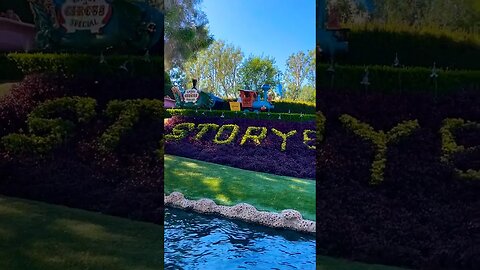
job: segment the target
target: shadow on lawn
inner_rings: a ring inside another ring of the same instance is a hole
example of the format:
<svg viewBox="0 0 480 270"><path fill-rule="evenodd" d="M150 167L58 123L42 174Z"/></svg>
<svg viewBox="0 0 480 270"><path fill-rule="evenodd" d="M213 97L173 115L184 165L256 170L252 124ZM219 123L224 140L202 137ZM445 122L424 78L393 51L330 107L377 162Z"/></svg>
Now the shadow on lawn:
<svg viewBox="0 0 480 270"><path fill-rule="evenodd" d="M162 227L151 224L137 222L76 210L44 204L0 197L0 269L134 269L161 269L163 265L163 231Z"/></svg>
<svg viewBox="0 0 480 270"><path fill-rule="evenodd" d="M168 193L175 191L181 192L189 199L197 199L206 198L213 199L217 204L226 205L234 205L240 203L248 203L254 205L258 210L278 212L285 209L295 209L301 212L305 218L315 220L315 182L308 180L299 179L255 172L230 167L181 157L167 155L165 158L165 191Z"/></svg>

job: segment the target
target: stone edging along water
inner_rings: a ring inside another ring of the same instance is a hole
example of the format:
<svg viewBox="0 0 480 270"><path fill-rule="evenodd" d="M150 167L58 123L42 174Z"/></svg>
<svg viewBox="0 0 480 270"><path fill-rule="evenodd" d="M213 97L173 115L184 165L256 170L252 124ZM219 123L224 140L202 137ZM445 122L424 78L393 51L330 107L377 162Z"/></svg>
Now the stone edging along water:
<svg viewBox="0 0 480 270"><path fill-rule="evenodd" d="M259 211L253 206L246 203L242 203L232 206L227 206L217 205L213 200L209 199L190 200L185 198L183 194L179 192L173 192L168 195L164 194L164 199L165 205L186 210L192 210L196 212L207 214L215 214L229 218L262 225L274 228L280 228L293 230L306 233L316 233L316 225L315 221L303 219L301 213L295 210L290 209L284 210L279 213Z"/></svg>

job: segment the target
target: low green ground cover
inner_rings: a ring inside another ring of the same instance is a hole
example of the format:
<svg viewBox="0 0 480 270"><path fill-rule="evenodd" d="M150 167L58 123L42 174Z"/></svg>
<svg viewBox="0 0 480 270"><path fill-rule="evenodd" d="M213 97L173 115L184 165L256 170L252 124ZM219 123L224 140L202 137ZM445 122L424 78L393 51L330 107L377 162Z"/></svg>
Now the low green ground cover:
<svg viewBox="0 0 480 270"><path fill-rule="evenodd" d="M332 74L328 71L330 64L317 64L317 75L320 78L318 88L322 90L338 90L350 92L367 93L419 93L442 94L458 92L461 89L478 89L480 86L480 70L449 70L437 67L436 71L438 76L436 82L431 78L432 72L432 67L416 67L412 66L400 68L396 68L391 66L373 65L368 66L368 74L369 84L367 89L364 85L360 83L366 74L365 65L336 65L335 68L334 80L332 82Z"/></svg>
<svg viewBox="0 0 480 270"><path fill-rule="evenodd" d="M339 259L328 257L321 256L317 256L317 270L401 270L405 268L394 267L374 264L367 264Z"/></svg>
<svg viewBox="0 0 480 270"><path fill-rule="evenodd" d="M0 196L0 269L28 269L32 270L47 269L51 270L60 269L144 269L163 269L163 230L162 226L139 222L135 222L125 219L108 216L90 212Z"/></svg>
<svg viewBox="0 0 480 270"><path fill-rule="evenodd" d="M280 176L276 175L256 172L175 156L165 155L164 159L165 177L165 192L168 194L175 191L183 193L189 199L209 198L222 205L234 205L240 203L248 203L261 210L278 212L285 209L295 209L302 213L303 217L310 220L316 220L315 199L315 181L311 180Z"/></svg>

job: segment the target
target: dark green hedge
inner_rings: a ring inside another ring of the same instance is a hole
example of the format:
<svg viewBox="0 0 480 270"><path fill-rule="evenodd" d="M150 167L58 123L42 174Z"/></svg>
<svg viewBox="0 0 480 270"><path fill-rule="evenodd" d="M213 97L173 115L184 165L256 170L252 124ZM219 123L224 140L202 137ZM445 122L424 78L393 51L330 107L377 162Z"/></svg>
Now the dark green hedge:
<svg viewBox="0 0 480 270"><path fill-rule="evenodd" d="M8 58L15 62L17 66L24 74L28 74L40 72L46 72L70 74L88 73L103 74L110 74L118 72L125 72L139 76L161 76L164 74L163 65L163 57L151 56L149 61L142 56L114 55L104 57L105 62L101 64L101 59L100 55L96 56L84 54L52 54L36 53L32 54L16 53L8 54ZM120 68L126 63L127 70Z"/></svg>
<svg viewBox="0 0 480 270"><path fill-rule="evenodd" d="M279 101L273 101L274 108L271 112L278 113L288 113L288 112L292 113L315 114L316 110L315 107L315 103L304 102L300 101L286 100L281 100ZM229 102L232 101L236 101L236 99L223 99L226 101L216 106L215 105L215 109L229 111L230 107Z"/></svg>
<svg viewBox="0 0 480 270"><path fill-rule="evenodd" d="M403 31L390 31L374 29L353 29L349 34L349 50L347 54L335 58L340 64L351 65L393 65L395 54L398 53L399 60L401 65L429 67L436 61L437 66L452 69L480 69L480 43L474 40L449 37L440 34L436 35L432 33L419 33Z"/></svg>
<svg viewBox="0 0 480 270"><path fill-rule="evenodd" d="M368 90L381 91L386 93L403 91L408 92L435 92L435 83L430 76L433 71L429 68L414 67L406 68L396 68L385 66L368 66L369 74L369 83ZM464 88L472 90L476 90L480 88L480 70L471 71L461 70L437 70L438 77L437 80L437 89L438 93L442 93L459 90ZM360 83L364 77L365 71L365 66L336 66L333 85L333 89L339 89L353 91L365 91L365 86ZM329 65L321 64L317 66L318 90L332 88L331 80L331 76L327 71Z"/></svg>
<svg viewBox="0 0 480 270"><path fill-rule="evenodd" d="M66 141L72 134L77 124L82 123L87 123L93 119L96 115L95 108L97 104L94 99L85 97L65 97L60 99L49 100L36 107L28 117L27 121L29 134L19 133L12 133L0 139L2 143L8 151L15 153L30 153L45 154ZM71 119L73 114L75 119Z"/></svg>
<svg viewBox="0 0 480 270"><path fill-rule="evenodd" d="M213 111L205 110L176 109L167 109L165 118L168 118L173 116L206 117L221 117L222 115L226 118L239 118L256 119L279 120L299 122L302 121L312 121L316 119L316 114L281 113L271 113L263 112L259 113L249 112L239 112L229 111L211 110Z"/></svg>
<svg viewBox="0 0 480 270"><path fill-rule="evenodd" d="M112 151L118 147L122 138L127 133L142 119L146 118L153 119L156 121L160 121L163 119L164 109L162 100L148 99L138 99L136 100L113 100L109 102L105 111L108 118L117 120L116 122L109 127L101 137L99 141L103 150Z"/></svg>
<svg viewBox="0 0 480 270"><path fill-rule="evenodd" d="M279 113L288 113L289 111L292 113L314 114L316 113L316 108L315 103L303 102L299 101L287 100L282 100L278 101L273 101L274 107L274 112Z"/></svg>
<svg viewBox="0 0 480 270"><path fill-rule="evenodd" d="M15 62L10 59L4 54L0 54L0 82L3 81L17 81L22 79L23 78L23 74L21 70L17 68Z"/></svg>

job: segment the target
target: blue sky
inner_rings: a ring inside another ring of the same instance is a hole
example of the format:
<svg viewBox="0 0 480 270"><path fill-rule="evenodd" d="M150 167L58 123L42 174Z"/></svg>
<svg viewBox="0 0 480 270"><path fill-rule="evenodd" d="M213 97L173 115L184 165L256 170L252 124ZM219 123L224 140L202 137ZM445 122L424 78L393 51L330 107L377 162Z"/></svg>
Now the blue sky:
<svg viewBox="0 0 480 270"><path fill-rule="evenodd" d="M269 56L275 58L277 67L283 72L288 58L291 54L301 51L307 51L315 48L315 0L203 0L202 9L206 14L209 21L209 30L216 40L222 40L241 48L247 58L251 54L258 56Z"/></svg>

